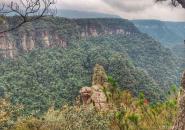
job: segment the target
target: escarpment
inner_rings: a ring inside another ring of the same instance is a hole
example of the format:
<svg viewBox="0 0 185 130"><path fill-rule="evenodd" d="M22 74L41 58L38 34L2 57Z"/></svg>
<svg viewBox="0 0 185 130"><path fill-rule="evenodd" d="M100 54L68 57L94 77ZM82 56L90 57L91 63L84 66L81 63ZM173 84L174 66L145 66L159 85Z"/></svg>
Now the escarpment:
<svg viewBox="0 0 185 130"><path fill-rule="evenodd" d="M35 42L33 36L29 35L23 34L21 40L21 44L20 44L22 48L24 51L28 51L32 50L35 46Z"/></svg>
<svg viewBox="0 0 185 130"><path fill-rule="evenodd" d="M0 53L1 57L5 58L9 57L10 58L15 58L15 57L23 52L28 52L36 48L40 48L39 47L43 48L58 47L65 48L67 47L67 43L63 38L59 37L56 33L52 34L46 31L42 31L36 30L38 31L33 32L18 34L17 36L13 36L11 33L3 34L4 35L0 37Z"/></svg>
<svg viewBox="0 0 185 130"><path fill-rule="evenodd" d="M1 57L8 58L6 57L13 58L16 53L16 45L12 38L11 38L10 34L6 34L5 33L1 34L0 39L0 57L3 58Z"/></svg>
<svg viewBox="0 0 185 130"><path fill-rule="evenodd" d="M114 34L119 35L119 34L126 35L130 35L135 33L133 32L129 32L121 28L113 28L115 29L108 28L108 27L103 30L99 30L94 26L87 26L85 27L84 27L82 31L79 33L81 33L81 37L83 38L90 37L96 37L104 35L116 35Z"/></svg>
<svg viewBox="0 0 185 130"><path fill-rule="evenodd" d="M0 33L0 58L6 57L4 58L10 57L8 58L13 58L14 54L15 56L16 50L16 45L13 39L12 38L11 34L7 33L3 32L5 33ZM0 31L4 32L2 31L7 30L8 26L7 22L6 21L2 21L4 22L0 25Z"/></svg>
<svg viewBox="0 0 185 130"><path fill-rule="evenodd" d="M1 57L8 57L13 58L22 53L23 52L28 52L36 48L45 48L58 47L65 48L69 46L71 40L78 40L90 37L96 37L106 35L123 35L125 36L130 35L134 35L140 32L137 29L133 24L126 20L122 19L73 19L71 20L62 18L50 19L48 17L48 21L42 21L42 20L34 23L30 23L25 25L13 32L10 32L6 34L1 39L1 46L0 46L3 51L1 51ZM12 22L15 19L8 19Z"/></svg>
<svg viewBox="0 0 185 130"><path fill-rule="evenodd" d="M130 22L126 21L128 20L114 19L78 19L76 20L75 20L78 26L80 26L81 29L80 32L82 38L85 38L90 36L95 37L105 35L120 35L118 34L125 35L133 35L139 33L138 29Z"/></svg>

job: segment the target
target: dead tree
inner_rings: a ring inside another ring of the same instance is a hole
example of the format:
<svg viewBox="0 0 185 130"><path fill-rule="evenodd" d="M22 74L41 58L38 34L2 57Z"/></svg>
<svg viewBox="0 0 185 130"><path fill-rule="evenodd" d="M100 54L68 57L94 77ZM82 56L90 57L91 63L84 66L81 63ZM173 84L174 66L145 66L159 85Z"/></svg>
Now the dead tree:
<svg viewBox="0 0 185 130"><path fill-rule="evenodd" d="M175 6L181 5L184 9L185 7L185 0L170 0L171 2L172 5ZM169 1L169 0L156 0L156 2Z"/></svg>
<svg viewBox="0 0 185 130"><path fill-rule="evenodd" d="M18 22L15 26L11 27L6 27L5 29L1 28L0 34L15 30L16 29L20 27L24 24L30 22L40 19L45 16L50 16L55 14L56 13L56 9L54 9L55 1L56 0L18 0L18 2L14 2L13 0L10 2L0 2L0 13L1 19L2 19L8 16L17 16L18 20ZM5 24L5 20L2 21L4 22L0 23L4 26Z"/></svg>

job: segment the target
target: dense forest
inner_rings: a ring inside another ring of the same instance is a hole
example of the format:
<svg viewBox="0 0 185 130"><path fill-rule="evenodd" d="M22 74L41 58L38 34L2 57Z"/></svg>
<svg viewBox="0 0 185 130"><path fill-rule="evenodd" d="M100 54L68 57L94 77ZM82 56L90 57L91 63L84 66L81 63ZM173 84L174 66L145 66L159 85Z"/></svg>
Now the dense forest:
<svg viewBox="0 0 185 130"><path fill-rule="evenodd" d="M185 30L184 32L185 22L172 22L168 21L150 20L133 20L133 22L136 26L141 32L146 33L162 43L165 46L169 48L171 48L177 45L182 45L184 43L185 35L184 37Z"/></svg>
<svg viewBox="0 0 185 130"><path fill-rule="evenodd" d="M23 26L17 31L8 34L9 39L1 43L0 80L0 95L2 99L0 104L0 108L7 108L2 111L10 116L3 120L2 128L9 128L17 130L30 130L38 128L40 130L50 130L57 129L61 130L66 129L80 129L84 130L89 129L105 130L112 129L128 130L156 129L164 126L164 130L171 127L176 113L177 105L176 101L180 78L180 72L182 72L184 65L183 58L173 53L170 49L165 48L162 44L146 34L141 33L130 21L123 19L116 18L112 19L108 18L104 19L68 19L58 17L54 18L45 18L45 22L42 21L30 23ZM104 116L95 109L86 111L82 106L76 105L77 98L80 94L79 92L82 87L91 85L92 81L93 69L96 64L101 65L105 70L109 78L110 90L106 90L113 96L109 98L114 102L110 102L116 108L111 112L103 113ZM82 124L78 121L75 125L68 126L69 122L76 121L78 116L83 120L87 120L86 124ZM10 17L8 20L9 26L12 26L16 20ZM7 44L14 44L11 49L2 45ZM3 56L13 50L13 55L9 56ZM92 123L92 126L88 126L88 121ZM179 52L179 55L183 55L184 53ZM25 35L26 39L22 39Z"/></svg>

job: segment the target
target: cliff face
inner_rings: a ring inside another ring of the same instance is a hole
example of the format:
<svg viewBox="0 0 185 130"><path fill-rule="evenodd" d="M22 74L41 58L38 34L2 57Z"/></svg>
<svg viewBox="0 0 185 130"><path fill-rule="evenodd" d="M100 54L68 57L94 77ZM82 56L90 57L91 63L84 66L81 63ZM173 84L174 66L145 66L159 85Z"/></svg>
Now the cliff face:
<svg viewBox="0 0 185 130"><path fill-rule="evenodd" d="M48 48L56 46L58 47L65 48L67 47L67 43L63 38L59 37L56 33L54 34L49 34L49 32L47 31L36 31L34 32L19 34L16 36L14 36L10 33L2 34L0 37L0 57L3 58L14 58L19 54L24 52L28 52L36 48L40 47L44 48Z"/></svg>
<svg viewBox="0 0 185 130"><path fill-rule="evenodd" d="M133 33L128 31L123 29L124 28L116 28L112 29L110 28L106 28L103 30L99 30L94 26L95 27L91 26L86 26L83 30L82 32L81 30L81 37L84 38L91 36L92 37L97 37L103 35L113 35L117 34L118 36L119 34L126 35L130 35L135 33Z"/></svg>
<svg viewBox="0 0 185 130"><path fill-rule="evenodd" d="M0 39L0 57L8 58L7 57L13 58L16 53L16 47L15 42L11 38L10 34L1 34Z"/></svg>
<svg viewBox="0 0 185 130"><path fill-rule="evenodd" d="M67 47L67 43L64 39L60 37L55 33L52 34L48 31L40 31L36 30L35 32L27 33L26 33L19 35L19 39L17 41L17 45L18 45L20 46L16 49L20 49L27 52L28 51L30 51L34 49L35 48L40 47L47 48L57 46L65 48Z"/></svg>
<svg viewBox="0 0 185 130"><path fill-rule="evenodd" d="M54 21L50 22L44 21L39 21L35 23L31 23L20 28L14 32L11 32L3 35L0 39L0 45L1 53L0 51L1 57L7 58L5 57L8 57L13 58L23 52L28 52L38 47L43 48L57 47L66 48L69 44L70 40L79 39L83 39L89 37L96 37L104 35L133 35L139 32L134 25L129 22L129 21L121 19L75 19L71 20L60 18L56 19L51 19ZM10 19L11 23L14 20Z"/></svg>
<svg viewBox="0 0 185 130"><path fill-rule="evenodd" d="M29 36L25 34L21 37L21 42L20 43L21 47L24 51L28 51L32 50L35 46L35 41L33 37L34 36Z"/></svg>
<svg viewBox="0 0 185 130"><path fill-rule="evenodd" d="M133 35L139 33L139 32L135 26L130 22L126 20L116 19L76 19L75 21L80 28L81 37L86 37L91 36L96 37L102 35L120 35L118 34L127 35Z"/></svg>

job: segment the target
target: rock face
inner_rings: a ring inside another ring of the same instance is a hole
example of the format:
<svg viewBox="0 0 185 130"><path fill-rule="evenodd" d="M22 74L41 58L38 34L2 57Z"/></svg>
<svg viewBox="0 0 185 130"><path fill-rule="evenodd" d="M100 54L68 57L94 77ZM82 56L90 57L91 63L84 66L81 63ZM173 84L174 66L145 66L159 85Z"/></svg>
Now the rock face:
<svg viewBox="0 0 185 130"><path fill-rule="evenodd" d="M32 35L31 36L24 34L21 39L21 46L24 51L30 51L35 48L35 43L34 39Z"/></svg>
<svg viewBox="0 0 185 130"><path fill-rule="evenodd" d="M8 58L13 58L16 52L16 49L15 44L10 37L10 35L8 34L1 34L0 39L0 57L5 58L10 57Z"/></svg>
<svg viewBox="0 0 185 130"><path fill-rule="evenodd" d="M89 37L97 37L107 35L121 35L126 36L138 34L140 33L138 29L130 22L128 20L120 19L73 19L58 18L54 19L50 19L42 21L26 24L15 31L4 34L7 36L3 36L4 39L0 39L1 44L0 46L3 51L4 52L1 52L0 56L5 57L9 57L13 58L22 53L23 52L28 52L36 48L47 48L56 47L67 48L71 42L72 41L74 40L85 39ZM3 24L3 27L0 27L0 31L2 28L6 28L9 26L13 26L15 25L11 23L16 23L16 19L11 19L11 17L8 21Z"/></svg>
<svg viewBox="0 0 185 130"><path fill-rule="evenodd" d="M7 33L1 33L0 36L0 58L13 58L14 54L15 56L16 50L16 45L14 40L12 39L11 34ZM2 31L7 30L8 26L7 22L6 21L2 21L4 22L0 25L0 30Z"/></svg>
<svg viewBox="0 0 185 130"><path fill-rule="evenodd" d="M101 111L102 110L107 110L109 105L108 106L107 98L103 90L109 85L106 84L108 84L107 80L108 80L107 76L103 67L97 64L96 64L93 71L92 84L92 86L90 87L85 87L81 88L80 93L82 101L84 106L86 107L90 105L93 105L96 109Z"/></svg>
<svg viewBox="0 0 185 130"><path fill-rule="evenodd" d="M13 37L11 33L1 34L0 39L0 57L7 58L12 58L16 57L19 53L26 52L28 52L38 47L49 48L58 46L57 47L65 48L67 47L67 43L64 39L60 37L56 34L50 34L49 32L45 31L41 31L39 32L28 32L30 33L25 32Z"/></svg>
<svg viewBox="0 0 185 130"><path fill-rule="evenodd" d="M125 31L124 29L120 28L113 29L109 28L103 29L105 30L98 31L96 27L92 26L93 27L89 26L91 27L86 26L83 30L82 32L81 30L81 36L82 38L91 37L96 37L104 35L119 35L119 34L127 36L125 35L134 35L134 32Z"/></svg>
<svg viewBox="0 0 185 130"><path fill-rule="evenodd" d="M181 96L179 100L179 111L177 119L172 129L173 130L185 130L185 71L182 77L181 86L182 84L182 90L183 88Z"/></svg>

